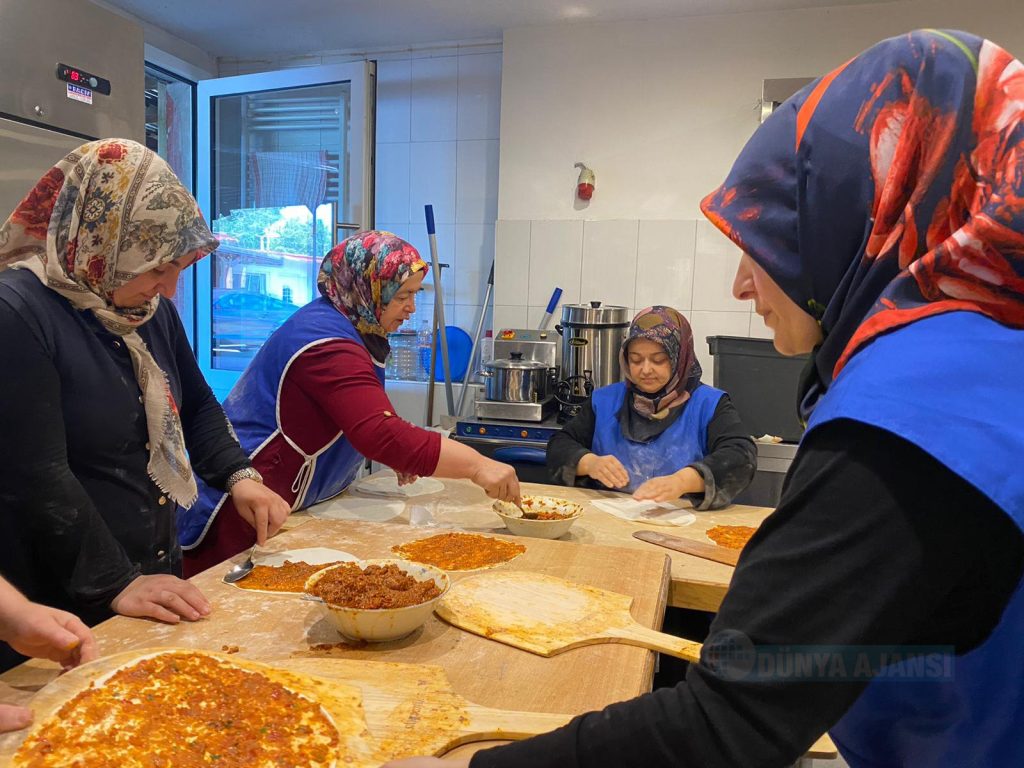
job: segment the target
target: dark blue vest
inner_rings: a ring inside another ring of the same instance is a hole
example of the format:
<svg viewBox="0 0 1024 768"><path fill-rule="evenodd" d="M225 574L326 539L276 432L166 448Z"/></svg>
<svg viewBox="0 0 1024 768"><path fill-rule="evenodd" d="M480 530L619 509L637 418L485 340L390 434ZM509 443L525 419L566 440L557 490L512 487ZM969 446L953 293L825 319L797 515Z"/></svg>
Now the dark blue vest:
<svg viewBox="0 0 1024 768"><path fill-rule="evenodd" d="M324 341L346 339L365 345L351 322L322 296L296 311L265 343L232 389L223 406L243 448L252 459L264 446L280 434L305 461L293 482L292 491L296 494L293 510L301 509L337 495L353 481L363 458L340 432L328 444L314 448L301 447L281 422L279 398L283 381L289 367L301 352ZM184 549L191 549L201 541L214 516L227 497L223 492L208 487L197 478L199 485L199 498L192 508L178 512L179 538ZM385 369L378 365L376 371L383 387Z"/></svg>
<svg viewBox="0 0 1024 768"><path fill-rule="evenodd" d="M675 422L659 436L647 443L634 442L623 436L619 423L618 415L627 392L627 383L621 382L597 389L592 396L592 404L596 417L596 422L592 450L596 455L615 455L630 475L630 485L625 490L631 493L648 479L671 474L704 457L707 452L707 427L723 394L722 390L701 384L692 393Z"/></svg>
<svg viewBox="0 0 1024 768"><path fill-rule="evenodd" d="M922 320L880 337L851 359L814 411L807 431L833 419L850 418L891 432L917 445L986 495L1024 530L1024 357L1024 331L1012 330L976 313L954 312ZM981 646L955 659L952 682L902 682L900 665L871 683L831 733L851 768L1001 768L1024 765L1024 581L1004 611L1000 624Z"/></svg>

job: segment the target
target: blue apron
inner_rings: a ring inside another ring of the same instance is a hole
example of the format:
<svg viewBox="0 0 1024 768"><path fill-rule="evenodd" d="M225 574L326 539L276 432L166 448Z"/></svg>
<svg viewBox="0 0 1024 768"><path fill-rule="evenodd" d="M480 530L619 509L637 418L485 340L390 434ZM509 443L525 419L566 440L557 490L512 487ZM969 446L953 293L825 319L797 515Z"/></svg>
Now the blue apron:
<svg viewBox="0 0 1024 768"><path fill-rule="evenodd" d="M630 485L624 490L631 493L648 479L674 473L694 462L703 459L707 452L707 429L724 391L701 384L692 393L675 422L656 438L646 443L631 441L622 434L618 416L628 389L624 381L597 389L592 396L592 404L596 417L596 421L592 450L597 455L614 455L623 465L630 477Z"/></svg>
<svg viewBox="0 0 1024 768"><path fill-rule="evenodd" d="M807 431L834 419L849 418L887 430L915 444L986 495L1024 530L1024 472L1020 471L1024 441L1024 331L1012 330L974 312L954 312L922 320L876 339L851 359L813 412ZM1022 580L992 635L979 647L955 659L952 682L901 682L899 664L883 679L873 681L830 733L851 768L1002 768L1024 765L1024 584Z"/></svg>
<svg viewBox="0 0 1024 768"><path fill-rule="evenodd" d="M337 495L353 481L363 458L340 432L324 446L300 445L281 422L279 398L282 384L289 367L301 352L323 342L342 339L365 345L349 319L339 312L327 299L320 297L297 311L267 340L237 382L222 406L243 448L253 461L264 446L279 435L303 458L303 464L290 489L296 494L292 510L301 509ZM199 544L227 496L224 492L209 487L197 477L199 497L191 509L178 511L179 538L184 550L192 549ZM376 373L384 386L384 368L377 364Z"/></svg>

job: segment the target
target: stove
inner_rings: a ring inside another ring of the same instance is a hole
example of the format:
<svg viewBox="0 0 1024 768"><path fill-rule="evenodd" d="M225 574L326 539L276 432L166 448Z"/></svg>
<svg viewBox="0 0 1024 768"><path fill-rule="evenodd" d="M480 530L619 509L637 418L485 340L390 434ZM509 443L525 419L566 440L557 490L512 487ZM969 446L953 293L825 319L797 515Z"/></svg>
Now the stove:
<svg viewBox="0 0 1024 768"><path fill-rule="evenodd" d="M536 422L506 420L476 416L458 420L452 434L452 438L480 449L487 448L495 449L507 446L518 446L545 449L549 439L562 429L562 424L558 422L556 411L553 407L544 420Z"/></svg>
<svg viewBox="0 0 1024 768"><path fill-rule="evenodd" d="M553 396L541 402L515 402L480 400L476 401L474 411L477 418L485 420L540 422L548 418L556 409L557 404Z"/></svg>

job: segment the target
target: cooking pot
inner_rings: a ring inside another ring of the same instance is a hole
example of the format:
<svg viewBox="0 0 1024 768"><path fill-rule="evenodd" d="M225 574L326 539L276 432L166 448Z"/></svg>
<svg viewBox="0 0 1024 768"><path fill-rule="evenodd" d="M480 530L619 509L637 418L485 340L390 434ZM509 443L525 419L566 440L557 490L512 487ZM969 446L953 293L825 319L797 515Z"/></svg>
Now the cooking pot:
<svg viewBox="0 0 1024 768"><path fill-rule="evenodd" d="M485 395L487 400L501 402L542 402L551 396L555 376L555 370L538 361L522 359L522 353L513 352L507 359L497 359L483 363L486 370L479 372L485 382Z"/></svg>

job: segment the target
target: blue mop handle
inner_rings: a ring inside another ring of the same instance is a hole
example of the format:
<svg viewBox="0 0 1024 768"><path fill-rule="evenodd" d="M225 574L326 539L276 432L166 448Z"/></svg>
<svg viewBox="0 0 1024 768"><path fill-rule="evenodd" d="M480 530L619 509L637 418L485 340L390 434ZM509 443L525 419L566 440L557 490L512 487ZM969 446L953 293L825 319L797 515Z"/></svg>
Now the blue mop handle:
<svg viewBox="0 0 1024 768"><path fill-rule="evenodd" d="M546 329L554 311L556 308L563 292L560 287L556 287L549 301L545 312L538 326L538 330L545 330Z"/></svg>

